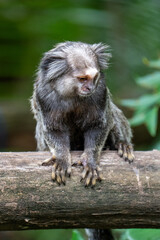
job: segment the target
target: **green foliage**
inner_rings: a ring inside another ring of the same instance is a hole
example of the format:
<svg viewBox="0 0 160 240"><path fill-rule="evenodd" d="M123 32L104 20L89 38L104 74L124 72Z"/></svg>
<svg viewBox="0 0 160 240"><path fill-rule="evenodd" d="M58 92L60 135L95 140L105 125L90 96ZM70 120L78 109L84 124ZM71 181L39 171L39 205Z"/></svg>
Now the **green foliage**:
<svg viewBox="0 0 160 240"><path fill-rule="evenodd" d="M136 79L136 83L142 87L147 89L151 92L148 94L146 94L135 100L131 99L122 100L121 103L122 105L130 108L134 110L134 114L132 118L130 120L130 124L133 126L137 126L143 124L145 124L151 136L155 136L156 134L158 122L158 112L160 105L160 71L157 71L142 77L140 77ZM160 61L159 59L155 61L149 61L146 59L144 59L144 63L148 66L154 68L156 68L160 70Z"/></svg>
<svg viewBox="0 0 160 240"><path fill-rule="evenodd" d="M15 231L5 232L6 234L6 239L5 236L1 238L1 234L0 236L0 239L5 239L19 240L23 239L24 240L59 240L67 240L71 239L72 234L72 230L70 229L52 229L48 230L35 230L19 231Z"/></svg>
<svg viewBox="0 0 160 240"><path fill-rule="evenodd" d="M160 71L156 71L158 72L155 72L146 76L142 77L136 79L137 84L145 88L153 90L155 89L159 89L160 87ZM156 61L159 62L159 61L160 60Z"/></svg>
<svg viewBox="0 0 160 240"><path fill-rule="evenodd" d="M148 65L148 66L153 68L160 69L160 59L156 60L148 61L148 59L146 58L143 59L144 64Z"/></svg>
<svg viewBox="0 0 160 240"><path fill-rule="evenodd" d="M59 1L43 0L28 1L12 0L2 0L0 3L1 10L0 19L0 39L1 43L0 48L0 99L17 98L25 99L31 96L34 76L41 57L44 52L52 48L53 45L59 42L68 40L89 42L87 43L103 42L109 44L111 47L113 55L108 73L108 78L113 80L107 82L113 93L120 95L125 87L126 92L131 85L132 77L132 72L140 71L141 76L144 72L139 60L145 55L153 58L154 54L158 52L159 48L160 31L159 30L160 20L159 16L160 8L159 2L154 0L129 1L123 0L112 1L102 0L63 0ZM150 63L156 67L154 62ZM133 93L137 89L132 89Z"/></svg>
<svg viewBox="0 0 160 240"><path fill-rule="evenodd" d="M133 1L119 0L115 1L99 0L63 0L59 1L43 0L28 1L12 0L2 0L0 4L1 9L0 20L1 29L0 34L1 43L0 50L0 99L16 99L21 98L26 100L31 96L34 76L35 71L43 52L49 50L55 43L66 40L85 41L89 43L99 42L105 42L111 46L113 55L113 59L111 60L110 75L108 79L112 79L112 81L108 81L109 87L120 95L122 90L126 85L126 92L130 87L130 83L132 79L132 72L140 71L141 76L146 70L142 68L139 59L146 55L153 57L159 48L160 30L159 32L160 18L159 19L160 6L159 1L149 0ZM154 73L141 78L137 78L137 84L151 91L151 94L147 94L136 100L124 100L124 106L132 108L135 112L131 121L132 125L139 125L145 123L151 134L155 136L157 125L157 114L160 103L160 60L150 61L146 58L142 60L147 66L156 69ZM60 239L66 240L71 238L71 230L46 230L42 231L11 232L16 236L10 239L18 239L17 235L19 234L19 239L41 240ZM159 230L133 230L127 230L123 235L126 239L155 240ZM79 231L74 230L72 234L72 240L77 239L83 239L80 235ZM156 142L155 148L160 148L160 142ZM155 238L148 238L151 232L154 234ZM136 88L131 91L136 91ZM131 79L129 83L128 79Z"/></svg>
<svg viewBox="0 0 160 240"><path fill-rule="evenodd" d="M83 238L78 230L73 230L72 232L72 236L71 240L84 240L84 238Z"/></svg>
<svg viewBox="0 0 160 240"><path fill-rule="evenodd" d="M128 229L126 230L114 230L115 235L119 236L119 235L121 236L116 239L120 240L159 240L160 238L160 229Z"/></svg>

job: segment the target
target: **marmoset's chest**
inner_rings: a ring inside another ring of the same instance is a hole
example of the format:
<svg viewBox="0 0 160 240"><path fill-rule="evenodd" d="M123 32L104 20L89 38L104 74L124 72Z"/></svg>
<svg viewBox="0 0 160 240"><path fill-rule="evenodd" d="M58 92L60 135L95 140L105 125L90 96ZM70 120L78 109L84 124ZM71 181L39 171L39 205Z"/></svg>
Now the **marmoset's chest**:
<svg viewBox="0 0 160 240"><path fill-rule="evenodd" d="M66 124L71 128L78 128L82 130L84 130L87 128L93 127L101 125L104 121L104 111L93 104L89 105L90 106L83 105L75 107L74 109L66 114Z"/></svg>
<svg viewBox="0 0 160 240"><path fill-rule="evenodd" d="M90 101L86 99L85 101L63 101L65 100L57 101L53 101L50 105L50 115L52 120L53 126L53 128L57 128L59 126L63 125L68 129L72 131L74 129L79 129L82 131L86 130L86 129L98 126L104 125L106 120L106 115L104 106L101 104L96 103L90 99Z"/></svg>

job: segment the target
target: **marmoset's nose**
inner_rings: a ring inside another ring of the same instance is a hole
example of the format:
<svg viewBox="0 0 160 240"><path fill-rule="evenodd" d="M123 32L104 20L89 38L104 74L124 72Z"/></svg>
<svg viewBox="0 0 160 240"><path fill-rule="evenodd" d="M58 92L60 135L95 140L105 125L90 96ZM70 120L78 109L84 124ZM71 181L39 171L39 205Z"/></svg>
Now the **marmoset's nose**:
<svg viewBox="0 0 160 240"><path fill-rule="evenodd" d="M92 92L93 88L93 84L92 86L87 84L87 85L82 86L82 90L87 93L88 91L88 93L91 92Z"/></svg>

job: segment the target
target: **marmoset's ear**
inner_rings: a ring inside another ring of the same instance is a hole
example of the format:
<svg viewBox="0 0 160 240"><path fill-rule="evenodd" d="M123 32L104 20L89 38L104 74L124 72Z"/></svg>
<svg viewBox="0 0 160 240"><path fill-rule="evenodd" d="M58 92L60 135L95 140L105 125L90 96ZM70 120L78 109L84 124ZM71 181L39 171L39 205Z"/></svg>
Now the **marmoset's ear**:
<svg viewBox="0 0 160 240"><path fill-rule="evenodd" d="M41 61L40 65L40 69L42 73L48 80L54 79L64 74L66 71L68 67L67 66L67 62L63 51L58 50L54 49L53 49L46 53L45 54Z"/></svg>
<svg viewBox="0 0 160 240"><path fill-rule="evenodd" d="M109 59L112 57L111 53L107 52L108 51L110 47L108 45L101 43L97 43L99 44L95 44L91 45L92 50L93 50L97 57L98 61L99 64L101 69L106 69L108 66Z"/></svg>

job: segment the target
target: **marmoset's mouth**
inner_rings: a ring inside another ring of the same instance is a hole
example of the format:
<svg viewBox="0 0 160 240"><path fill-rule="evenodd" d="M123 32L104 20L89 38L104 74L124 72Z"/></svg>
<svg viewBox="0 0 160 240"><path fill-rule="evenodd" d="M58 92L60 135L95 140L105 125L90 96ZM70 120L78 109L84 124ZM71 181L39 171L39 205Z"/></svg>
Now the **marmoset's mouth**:
<svg viewBox="0 0 160 240"><path fill-rule="evenodd" d="M94 90L87 92L80 91L78 94L79 96L84 97L90 96L95 92L95 88Z"/></svg>

